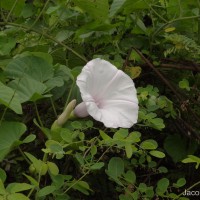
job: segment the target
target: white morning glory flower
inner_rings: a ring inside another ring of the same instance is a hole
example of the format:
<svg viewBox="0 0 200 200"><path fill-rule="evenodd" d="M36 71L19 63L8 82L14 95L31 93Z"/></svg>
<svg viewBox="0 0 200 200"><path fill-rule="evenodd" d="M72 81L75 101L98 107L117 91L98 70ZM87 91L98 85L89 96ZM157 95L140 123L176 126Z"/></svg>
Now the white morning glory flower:
<svg viewBox="0 0 200 200"><path fill-rule="evenodd" d="M83 102L76 106L74 112L75 116L81 117L85 117L89 115L93 117L97 121L103 122L106 127L115 128L120 127L125 128L129 128L137 122L138 116L138 101L135 87L133 82L131 78L126 74L107 61L98 58L90 61L83 67L82 71L78 77L76 82L80 90Z"/></svg>

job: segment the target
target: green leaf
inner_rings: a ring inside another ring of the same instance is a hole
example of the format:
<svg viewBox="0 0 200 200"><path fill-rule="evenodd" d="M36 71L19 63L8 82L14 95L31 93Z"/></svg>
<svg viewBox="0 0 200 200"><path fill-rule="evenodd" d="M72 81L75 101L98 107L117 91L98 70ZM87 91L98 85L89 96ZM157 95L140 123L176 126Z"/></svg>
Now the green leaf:
<svg viewBox="0 0 200 200"><path fill-rule="evenodd" d="M12 80L9 84L9 86L15 90L20 98L20 102L23 103L30 100L35 101L44 97L41 95L44 93L47 88L44 84L29 77L22 77L24 78ZM38 95L38 98L36 98L33 100L31 99L35 96L33 95Z"/></svg>
<svg viewBox="0 0 200 200"><path fill-rule="evenodd" d="M37 173L43 175L45 175L47 173L48 167L46 163L38 159L29 153L28 152L24 152L24 153L32 163L35 168Z"/></svg>
<svg viewBox="0 0 200 200"><path fill-rule="evenodd" d="M51 174L56 175L60 174L59 173L59 170L56 164L52 162L47 161L49 162L47 162L48 170L49 170Z"/></svg>
<svg viewBox="0 0 200 200"><path fill-rule="evenodd" d="M135 143L140 142L141 133L136 131L132 132L131 132L126 139L128 139L126 140L132 142L130 143Z"/></svg>
<svg viewBox="0 0 200 200"><path fill-rule="evenodd" d="M31 51L25 51L27 52L23 52L23 53L19 55L19 57L32 56L40 57L42 59L46 61L51 65L53 63L53 59L51 54L43 52L37 52L33 51L35 52Z"/></svg>
<svg viewBox="0 0 200 200"><path fill-rule="evenodd" d="M56 153L54 154L59 153L64 153L62 145L58 142L53 140L48 140L48 142L47 140L45 144L46 146L46 147L50 149L51 153Z"/></svg>
<svg viewBox="0 0 200 200"><path fill-rule="evenodd" d="M190 91L189 81L186 79L184 79L179 82L179 87L182 89L187 89L185 90Z"/></svg>
<svg viewBox="0 0 200 200"><path fill-rule="evenodd" d="M16 122L2 122L0 126L0 161L2 161L5 157L5 156L13 149L11 148L18 144L15 143L19 142L20 137L21 137L26 130L26 126L22 123Z"/></svg>
<svg viewBox="0 0 200 200"><path fill-rule="evenodd" d="M116 131L113 137L113 139L120 139L118 140L126 138L128 135L129 134L128 129L121 129L123 128L119 129L117 132Z"/></svg>
<svg viewBox="0 0 200 200"><path fill-rule="evenodd" d="M80 164L83 165L84 165L84 159L82 155L78 153L77 154L76 152L75 157Z"/></svg>
<svg viewBox="0 0 200 200"><path fill-rule="evenodd" d="M97 147L94 145L92 146L90 151L92 156L94 156L97 152Z"/></svg>
<svg viewBox="0 0 200 200"><path fill-rule="evenodd" d="M7 196L7 200L31 200L23 194L19 193L13 193L15 194L10 194Z"/></svg>
<svg viewBox="0 0 200 200"><path fill-rule="evenodd" d="M97 170L101 169L104 165L104 163L103 162L99 162L97 163L96 163L89 168L92 170Z"/></svg>
<svg viewBox="0 0 200 200"><path fill-rule="evenodd" d="M9 87L6 86L0 82L0 104L2 104L14 111L14 112L18 114L22 114L22 107L21 105L19 96L16 93L16 92Z"/></svg>
<svg viewBox="0 0 200 200"><path fill-rule="evenodd" d="M187 158L181 161L184 163L196 163L195 169L196 168L197 170L200 164L200 158L196 156L192 155L188 155L188 158Z"/></svg>
<svg viewBox="0 0 200 200"><path fill-rule="evenodd" d="M77 121L72 121L74 122L71 122L72 127L75 129L81 129L82 128L82 124L81 123Z"/></svg>
<svg viewBox="0 0 200 200"><path fill-rule="evenodd" d="M99 132L102 138L105 142L107 142L110 141L108 142L112 141L112 138L106 134L106 133L101 130L99 130Z"/></svg>
<svg viewBox="0 0 200 200"><path fill-rule="evenodd" d="M45 86L47 87L46 93L47 92L51 90L56 87L60 87L64 85L64 82L63 77L54 77L50 79L45 82Z"/></svg>
<svg viewBox="0 0 200 200"><path fill-rule="evenodd" d="M160 194L162 194L166 192L168 188L169 184L169 180L167 178L163 178L161 179L157 182L157 186L156 191L157 192Z"/></svg>
<svg viewBox="0 0 200 200"><path fill-rule="evenodd" d="M73 141L73 131L70 130L66 128L62 128L60 132L61 137L65 142L70 143Z"/></svg>
<svg viewBox="0 0 200 200"><path fill-rule="evenodd" d="M11 183L7 186L6 190L10 193L15 193L23 191L29 190L33 188L33 185L32 185L25 183Z"/></svg>
<svg viewBox="0 0 200 200"><path fill-rule="evenodd" d="M151 139L143 141L140 145L141 148L147 150L156 149L158 146L157 142L154 140Z"/></svg>
<svg viewBox="0 0 200 200"><path fill-rule="evenodd" d="M36 187L40 186L39 185L39 183L32 177L28 175L24 174L23 174L30 182L30 183Z"/></svg>
<svg viewBox="0 0 200 200"><path fill-rule="evenodd" d="M156 129L161 130L166 127L165 126L163 119L159 118L153 118L149 120L152 125L151 126Z"/></svg>
<svg viewBox="0 0 200 200"><path fill-rule="evenodd" d="M196 156L192 155L188 155L188 157L195 161L195 162L200 163L200 158Z"/></svg>
<svg viewBox="0 0 200 200"><path fill-rule="evenodd" d="M134 2L131 0L127 0L124 6L124 12L127 14L140 10L141 10L145 11L143 10L148 9L150 4L151 4L151 0L145 0L147 1L141 0L134 0Z"/></svg>
<svg viewBox="0 0 200 200"><path fill-rule="evenodd" d="M57 33L56 38L57 40L61 42L71 37L74 33L74 31L65 30L61 30L61 31Z"/></svg>
<svg viewBox="0 0 200 200"><path fill-rule="evenodd" d="M6 173L1 167L0 170L0 178L3 183L4 183L7 177Z"/></svg>
<svg viewBox="0 0 200 200"><path fill-rule="evenodd" d="M38 197L41 197L46 196L52 193L56 190L56 187L54 186L47 186L39 190L38 195Z"/></svg>
<svg viewBox="0 0 200 200"><path fill-rule="evenodd" d="M75 189L81 192L86 195L89 195L89 191L91 191L91 190L87 182L83 181L78 181L73 187L73 189ZM73 185L73 182L72 183Z"/></svg>
<svg viewBox="0 0 200 200"><path fill-rule="evenodd" d="M132 146L130 143L126 143L125 145L125 149L127 158L131 158L132 156L133 151Z"/></svg>
<svg viewBox="0 0 200 200"><path fill-rule="evenodd" d="M89 14L92 17L96 20L99 21L105 21L108 17L109 7L108 0L89 0L91 1L85 0L74 0L74 3Z"/></svg>
<svg viewBox="0 0 200 200"><path fill-rule="evenodd" d="M176 183L173 184L173 186L177 188L182 187L186 184L186 179L184 178L179 178Z"/></svg>
<svg viewBox="0 0 200 200"><path fill-rule="evenodd" d="M8 35L0 35L0 54L1 56L8 55L10 54L11 50L15 47L16 43L15 38L7 36Z"/></svg>
<svg viewBox="0 0 200 200"><path fill-rule="evenodd" d="M165 154L163 152L154 150L155 151L150 151L149 153L153 156L159 158L164 158L165 156Z"/></svg>
<svg viewBox="0 0 200 200"><path fill-rule="evenodd" d="M40 82L43 82L53 77L53 66L50 64L45 60L40 57L31 55L31 56L18 57L11 61L8 65L5 70L6 75L11 78L22 78L26 76L27 77L31 79L33 79Z"/></svg>
<svg viewBox="0 0 200 200"><path fill-rule="evenodd" d="M14 2L13 0L1 0L0 3L0 8L2 8L9 11L13 8L12 14L16 15L14 16L19 16L22 11L25 4L25 0L21 0L15 4L14 8L13 6Z"/></svg>
<svg viewBox="0 0 200 200"><path fill-rule="evenodd" d="M29 143L34 141L36 137L36 135L32 134L28 135L23 141L23 143Z"/></svg>
<svg viewBox="0 0 200 200"><path fill-rule="evenodd" d="M111 4L109 13L109 17L113 17L123 6L126 1L127 0L113 0L112 4Z"/></svg>
<svg viewBox="0 0 200 200"><path fill-rule="evenodd" d="M143 193L147 191L147 185L144 183L140 183L138 187L138 190Z"/></svg>
<svg viewBox="0 0 200 200"><path fill-rule="evenodd" d="M136 180L136 176L135 172L134 172L130 170L128 170L124 175L125 180L129 183L134 184L135 184Z"/></svg>
<svg viewBox="0 0 200 200"><path fill-rule="evenodd" d="M1 195L5 195L7 192L5 189L4 185L2 181L2 179L0 179L0 195L3 194ZM1 197L2 196L0 196L0 197Z"/></svg>
<svg viewBox="0 0 200 200"><path fill-rule="evenodd" d="M183 159L189 154L193 154L197 148L197 144L194 142L190 145L189 143L188 145L187 139L183 137L178 134L173 134L175 135L168 135L164 142L164 148L166 151L172 158L175 163L182 160Z"/></svg>
<svg viewBox="0 0 200 200"><path fill-rule="evenodd" d="M186 158L181 161L184 163L195 163L196 161L190 158Z"/></svg>
<svg viewBox="0 0 200 200"><path fill-rule="evenodd" d="M108 168L107 173L110 177L111 175L111 178L116 178L116 179L121 176L124 172L124 161L119 157L112 157L109 162L108 164Z"/></svg>

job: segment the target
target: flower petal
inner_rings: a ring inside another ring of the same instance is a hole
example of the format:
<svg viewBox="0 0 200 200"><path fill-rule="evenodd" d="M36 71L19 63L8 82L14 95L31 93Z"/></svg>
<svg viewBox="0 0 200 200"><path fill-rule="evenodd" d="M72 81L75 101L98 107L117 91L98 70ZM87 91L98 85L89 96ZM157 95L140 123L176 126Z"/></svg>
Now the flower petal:
<svg viewBox="0 0 200 200"><path fill-rule="evenodd" d="M107 100L105 104L102 109L100 109L102 116L102 121L106 127L111 127L115 128L120 127L125 128L129 128L134 125L133 124L137 123L138 115L138 106L136 103L128 101L122 100Z"/></svg>
<svg viewBox="0 0 200 200"><path fill-rule="evenodd" d="M135 87L133 82L131 78L123 72L107 61L98 58L91 61L86 64L81 73L77 78L77 84L80 90L82 98L85 103L88 112L95 120L103 122L106 127L111 127L116 128L118 127L129 128L137 122L138 114L138 101Z"/></svg>
<svg viewBox="0 0 200 200"><path fill-rule="evenodd" d="M117 72L118 71L116 67L107 61L103 60L99 58L96 58L87 63L84 67L81 73L77 78L77 82L76 82L80 89L81 88L81 93L83 100L84 101L88 101L88 97L89 96L85 95L89 93L93 98L95 100L99 98L99 95L104 89L109 82Z"/></svg>

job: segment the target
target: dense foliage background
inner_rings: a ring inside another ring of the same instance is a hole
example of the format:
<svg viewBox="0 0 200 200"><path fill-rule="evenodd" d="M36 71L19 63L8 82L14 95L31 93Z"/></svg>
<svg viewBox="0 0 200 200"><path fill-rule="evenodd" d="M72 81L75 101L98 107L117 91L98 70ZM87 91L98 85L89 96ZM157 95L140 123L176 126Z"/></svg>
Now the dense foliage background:
<svg viewBox="0 0 200 200"><path fill-rule="evenodd" d="M0 199L19 200L36 199L40 200L95 199L118 199L122 200L153 199L199 199L200 186L199 164L200 110L200 0L61 0L0 0L0 136ZM140 109L138 123L130 129L109 129L91 118L69 121L61 128L52 131L51 126L68 103L73 99L81 102L80 94L75 83L77 76L86 62L97 56L109 61L129 75L134 81L137 88Z"/></svg>

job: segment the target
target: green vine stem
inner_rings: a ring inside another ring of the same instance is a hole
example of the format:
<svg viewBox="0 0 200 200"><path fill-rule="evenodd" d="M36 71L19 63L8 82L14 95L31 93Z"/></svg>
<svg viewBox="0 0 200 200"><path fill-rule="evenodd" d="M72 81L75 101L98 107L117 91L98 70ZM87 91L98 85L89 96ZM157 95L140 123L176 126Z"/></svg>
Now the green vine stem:
<svg viewBox="0 0 200 200"><path fill-rule="evenodd" d="M31 26L30 29L35 26L35 25L38 21L42 15L48 4L50 0L47 0L41 11Z"/></svg>
<svg viewBox="0 0 200 200"><path fill-rule="evenodd" d="M192 19L196 19L200 18L200 15L195 16L183 17L172 20L166 23L161 26L153 33L152 38L152 39L164 28L170 24L171 24L178 21L187 20Z"/></svg>
<svg viewBox="0 0 200 200"><path fill-rule="evenodd" d="M58 115L54 104L53 99L54 98L50 97L51 104L56 118L58 117Z"/></svg>
<svg viewBox="0 0 200 200"><path fill-rule="evenodd" d="M10 99L8 104L4 110L0 120L0 126L1 124L8 109L16 93L16 90L15 90L11 98L12 99Z"/></svg>
<svg viewBox="0 0 200 200"><path fill-rule="evenodd" d="M195 187L196 186L200 184L200 181L197 182L190 187L186 189L188 191ZM179 199L179 197L183 195L185 191L180 194L175 198L173 199Z"/></svg>
<svg viewBox="0 0 200 200"><path fill-rule="evenodd" d="M36 103L34 101L34 105L35 107L36 113L39 123L41 127L44 127L41 119L39 113L38 108Z"/></svg>
<svg viewBox="0 0 200 200"><path fill-rule="evenodd" d="M19 0L15 0L15 2L14 2L10 11L7 16L5 21L7 22L9 19L9 18L11 15L18 1Z"/></svg>
<svg viewBox="0 0 200 200"><path fill-rule="evenodd" d="M60 45L66 49L71 52L85 62L88 62L87 59L71 48L67 45L57 40L48 34L40 31L41 30L38 30L34 28L29 27L25 25L9 22L0 22L0 26L1 25L5 26L8 25L21 28L26 30L27 31L31 31L39 34L46 37L47 38L56 43Z"/></svg>
<svg viewBox="0 0 200 200"><path fill-rule="evenodd" d="M67 193L70 189L80 181L88 174L89 174L91 170L89 169L88 171L83 174L80 178L67 188L63 193L63 194ZM100 157L95 163L98 163L109 150L109 149L113 147L111 146L107 148Z"/></svg>
<svg viewBox="0 0 200 200"><path fill-rule="evenodd" d="M69 92L67 98L64 108L65 109L66 108L70 101L71 95L76 82L75 81L74 79Z"/></svg>

